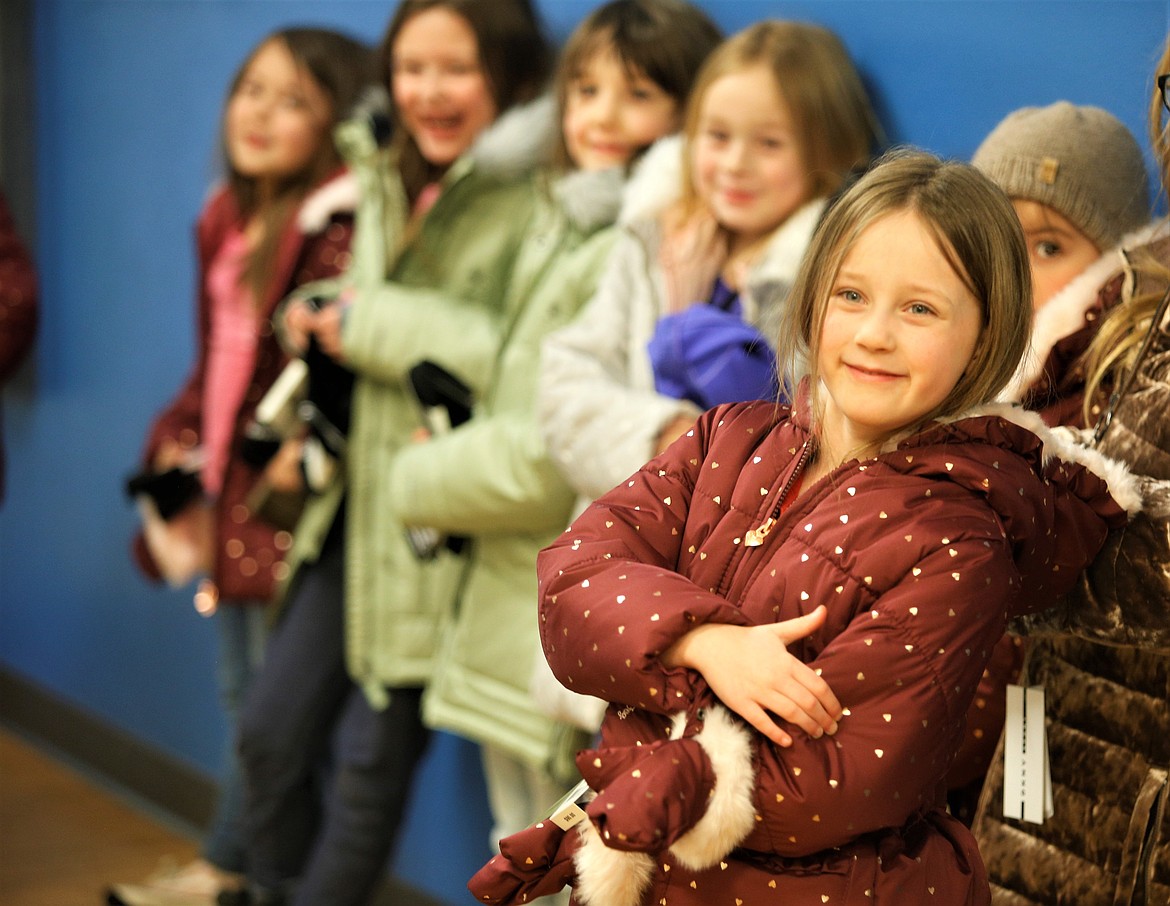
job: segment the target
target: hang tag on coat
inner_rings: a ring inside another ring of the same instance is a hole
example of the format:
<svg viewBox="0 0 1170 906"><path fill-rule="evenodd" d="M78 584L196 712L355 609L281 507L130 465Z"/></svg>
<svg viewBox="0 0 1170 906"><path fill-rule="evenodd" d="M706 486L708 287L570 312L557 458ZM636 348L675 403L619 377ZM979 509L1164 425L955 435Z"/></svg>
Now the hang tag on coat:
<svg viewBox="0 0 1170 906"><path fill-rule="evenodd" d="M567 831L587 817L582 801L589 792L589 787L586 781L582 780L566 793L549 811L546 816L546 820L550 820L562 829Z"/></svg>
<svg viewBox="0 0 1170 906"><path fill-rule="evenodd" d="M1006 817L1041 825L1053 813L1052 787L1046 735L1044 690L1041 686L1027 687L1008 685L1006 692L1006 717L1004 735L1004 787L1003 812Z"/></svg>

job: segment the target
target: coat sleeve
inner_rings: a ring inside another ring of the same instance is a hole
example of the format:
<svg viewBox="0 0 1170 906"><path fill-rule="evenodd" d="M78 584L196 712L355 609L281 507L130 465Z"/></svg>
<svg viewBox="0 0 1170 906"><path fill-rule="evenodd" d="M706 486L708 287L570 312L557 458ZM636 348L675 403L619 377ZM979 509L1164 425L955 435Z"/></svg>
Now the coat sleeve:
<svg viewBox="0 0 1170 906"><path fill-rule="evenodd" d="M575 321L546 338L541 357L538 415L549 450L578 492L594 499L610 489L654 455L656 440L663 427L680 416L697 417L700 410L693 403L664 396L649 387L640 387L630 367L629 339L647 332L637 321L648 314L635 309L650 304L652 293L648 265L640 242L631 235L623 235L615 246L598 290Z"/></svg>
<svg viewBox="0 0 1170 906"><path fill-rule="evenodd" d="M447 533L481 535L554 532L565 525L575 497L548 456L531 414L511 413L472 419L450 433L404 449L394 459L390 478L398 517L406 525L431 526Z"/></svg>
<svg viewBox="0 0 1170 906"><path fill-rule="evenodd" d="M568 689L614 702L634 705L665 714L687 707L706 686L694 671L664 668L658 659L662 652L697 625L708 621L746 625L744 615L727 600L676 572L686 517L706 444L719 410L712 410L665 452L589 507L559 539L541 554L538 562L540 630L546 657L555 675Z"/></svg>
<svg viewBox="0 0 1170 906"><path fill-rule="evenodd" d="M410 368L427 358L460 377L480 396L486 390L501 337L500 311L461 303L442 291L387 282L376 288L359 292L346 312L343 324L342 344L347 364L367 379L385 383L405 382Z"/></svg>

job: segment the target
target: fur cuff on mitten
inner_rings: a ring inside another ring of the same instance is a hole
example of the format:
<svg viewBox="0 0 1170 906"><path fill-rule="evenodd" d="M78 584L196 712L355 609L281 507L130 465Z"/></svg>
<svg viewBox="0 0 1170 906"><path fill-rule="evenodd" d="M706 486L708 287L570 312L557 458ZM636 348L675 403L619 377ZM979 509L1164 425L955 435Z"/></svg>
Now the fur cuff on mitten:
<svg viewBox="0 0 1170 906"><path fill-rule="evenodd" d="M586 779L604 777L608 782L586 809L591 820L582 824L576 856L576 898L588 906L637 906L656 869L653 854L667 850L683 865L694 870L709 868L729 853L754 829L754 772L752 764L751 734L734 716L718 705L707 711L702 729L694 737L680 738L686 725L685 715L676 715L672 740L624 751L604 750L582 754L578 762Z"/></svg>

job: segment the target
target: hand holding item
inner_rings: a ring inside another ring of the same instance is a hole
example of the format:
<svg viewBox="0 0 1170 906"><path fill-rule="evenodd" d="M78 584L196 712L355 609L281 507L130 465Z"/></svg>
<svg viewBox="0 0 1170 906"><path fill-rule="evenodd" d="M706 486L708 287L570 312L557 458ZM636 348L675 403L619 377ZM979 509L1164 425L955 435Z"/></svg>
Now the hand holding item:
<svg viewBox="0 0 1170 906"><path fill-rule="evenodd" d="M307 349L310 335L314 332L316 323L317 311L312 302L307 299L298 299L288 304L283 314L283 333L287 344L301 354Z"/></svg>
<svg viewBox="0 0 1170 906"><path fill-rule="evenodd" d="M664 228L664 235L659 251L659 258L666 284L665 312L678 312L699 301L706 301L727 257L727 236L710 212L702 211L684 220L678 217L667 218Z"/></svg>

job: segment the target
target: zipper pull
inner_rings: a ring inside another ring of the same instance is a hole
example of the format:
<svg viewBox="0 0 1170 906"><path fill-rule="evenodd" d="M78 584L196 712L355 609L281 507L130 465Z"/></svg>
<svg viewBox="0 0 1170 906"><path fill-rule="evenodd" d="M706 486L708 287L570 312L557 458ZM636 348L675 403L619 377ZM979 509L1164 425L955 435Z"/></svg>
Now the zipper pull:
<svg viewBox="0 0 1170 906"><path fill-rule="evenodd" d="M776 519L770 516L767 520L758 527L747 532L745 538L745 547L757 547L761 545L776 523Z"/></svg>

